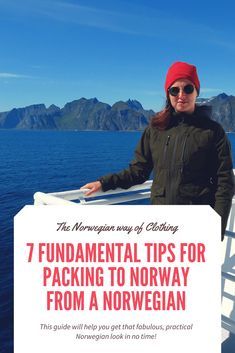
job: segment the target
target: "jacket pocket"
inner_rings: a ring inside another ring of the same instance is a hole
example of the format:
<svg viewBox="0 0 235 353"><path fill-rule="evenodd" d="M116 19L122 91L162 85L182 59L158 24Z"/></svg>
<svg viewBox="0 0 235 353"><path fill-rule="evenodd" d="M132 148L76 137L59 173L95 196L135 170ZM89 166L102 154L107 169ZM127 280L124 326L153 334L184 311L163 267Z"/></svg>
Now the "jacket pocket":
<svg viewBox="0 0 235 353"><path fill-rule="evenodd" d="M209 201L211 199L212 191L209 187L205 186L189 184L185 185L180 185L179 189L179 193L181 197L192 200L197 201L198 199L199 203L201 199L204 199Z"/></svg>

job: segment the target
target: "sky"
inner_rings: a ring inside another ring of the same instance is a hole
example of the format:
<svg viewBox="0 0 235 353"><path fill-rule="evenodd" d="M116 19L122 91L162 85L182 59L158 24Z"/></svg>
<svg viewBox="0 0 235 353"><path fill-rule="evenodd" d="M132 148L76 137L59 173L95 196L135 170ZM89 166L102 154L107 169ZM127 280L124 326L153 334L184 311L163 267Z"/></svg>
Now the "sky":
<svg viewBox="0 0 235 353"><path fill-rule="evenodd" d="M120 100L136 99L147 109L160 110L165 103L164 82L167 70L174 61L185 61L196 65L201 84L201 97L211 97L223 92L229 95L235 95L235 33L234 16L235 4L231 1L215 2L197 0L197 1L116 0L0 0L0 41L1 45L0 58L0 112L43 102L47 107L54 103L61 108L68 102L84 97L88 99L95 97L99 100L111 105Z"/></svg>

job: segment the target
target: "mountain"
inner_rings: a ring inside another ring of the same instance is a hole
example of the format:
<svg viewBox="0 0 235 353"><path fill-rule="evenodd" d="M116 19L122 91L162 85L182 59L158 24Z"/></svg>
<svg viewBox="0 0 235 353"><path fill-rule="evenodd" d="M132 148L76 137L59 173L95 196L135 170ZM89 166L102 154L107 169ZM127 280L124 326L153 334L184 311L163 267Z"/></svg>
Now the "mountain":
<svg viewBox="0 0 235 353"><path fill-rule="evenodd" d="M26 129L55 129L56 125L54 119L55 115L60 111L60 108L52 105L47 109L44 104L36 104L38 105L33 105L23 108L15 108L8 112L0 113L0 128L9 129L9 128Z"/></svg>
<svg viewBox="0 0 235 353"><path fill-rule="evenodd" d="M47 109L44 104L33 105L23 108L15 108L8 112L0 113L0 128L9 129L13 128L18 129L48 129L71 130L143 130L148 123L150 118L155 112L151 110L145 110L139 102L135 100L129 100L126 102L121 101L117 102L112 106L101 102L94 98L91 99L81 98L68 103L61 109L54 105L52 105Z"/></svg>
<svg viewBox="0 0 235 353"><path fill-rule="evenodd" d="M145 110L137 100L119 101L111 105L101 102L96 98L87 99L81 98L68 103L62 108L52 105L47 108L44 104L38 104L32 105L22 108L15 108L8 112L4 112L0 113L0 129L25 129L36 130L40 129L55 130L110 130L114 131L123 130L143 130L149 122L151 118L154 114L154 110ZM211 105L213 110L213 119L221 123L226 131L235 131L235 97L223 93L217 96L208 99L200 98L196 101L200 105Z"/></svg>
<svg viewBox="0 0 235 353"><path fill-rule="evenodd" d="M226 131L235 132L235 97L231 95L231 96L226 95L225 93L222 93L217 96L208 99L204 99L202 98L198 99L198 104L202 104L209 105L212 107L212 113L213 119L220 123Z"/></svg>
<svg viewBox="0 0 235 353"><path fill-rule="evenodd" d="M115 103L111 108L109 113L108 120L110 124L114 130L143 130L147 125L150 119L154 114L154 110L144 110L142 106L138 101L134 100L129 100L126 102L120 101Z"/></svg>
<svg viewBox="0 0 235 353"><path fill-rule="evenodd" d="M60 114L60 118L56 120L57 129L66 129L89 130L106 130L105 125L106 117L111 109L111 108L108 104L100 102L95 98L91 99L82 98L69 103L68 103L61 109Z"/></svg>

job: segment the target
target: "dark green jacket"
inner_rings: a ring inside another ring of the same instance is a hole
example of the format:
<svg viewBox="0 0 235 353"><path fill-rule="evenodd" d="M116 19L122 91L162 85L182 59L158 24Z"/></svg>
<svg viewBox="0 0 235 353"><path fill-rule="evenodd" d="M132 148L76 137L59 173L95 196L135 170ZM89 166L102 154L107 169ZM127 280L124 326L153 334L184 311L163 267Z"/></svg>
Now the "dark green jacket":
<svg viewBox="0 0 235 353"><path fill-rule="evenodd" d="M207 204L212 206L222 218L222 235L224 233L230 209L234 190L234 181L230 145L223 129L218 123L210 119L208 115L208 107L197 107L194 114L173 114L169 126L164 132L149 126L145 130L135 152L135 158L130 164L128 168L118 173L104 176L100 179L103 191L120 187L126 189L134 185L144 183L149 177L152 170L154 174L151 192L151 200L152 204L164 205L167 204L173 205L198 204Z"/></svg>

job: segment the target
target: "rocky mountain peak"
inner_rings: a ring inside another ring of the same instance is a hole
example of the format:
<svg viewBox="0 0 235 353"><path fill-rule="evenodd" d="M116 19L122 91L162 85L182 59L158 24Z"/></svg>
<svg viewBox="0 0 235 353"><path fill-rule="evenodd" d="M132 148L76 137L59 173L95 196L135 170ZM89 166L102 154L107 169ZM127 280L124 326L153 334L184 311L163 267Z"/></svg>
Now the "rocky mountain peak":
<svg viewBox="0 0 235 353"><path fill-rule="evenodd" d="M127 99L129 100L126 102L128 106L132 109L139 111L139 110L143 110L143 108L140 102L136 100Z"/></svg>
<svg viewBox="0 0 235 353"><path fill-rule="evenodd" d="M229 97L226 93L222 93L217 96L218 99L223 99L221 100L226 99Z"/></svg>
<svg viewBox="0 0 235 353"><path fill-rule="evenodd" d="M4 112L0 113L0 128L9 129L37 129L72 130L143 130L148 124L151 118L154 114L154 110L146 110L142 107L141 103L136 100L119 101L110 106L109 104L101 102L96 98L87 99L83 97L66 104L62 109L53 104L46 108L45 104L35 104L21 108L15 108L8 112ZM219 96L208 98L198 98L197 104L202 105L209 105L212 109L212 118L220 123L224 127L225 131L235 131L235 96L229 96L222 92Z"/></svg>

